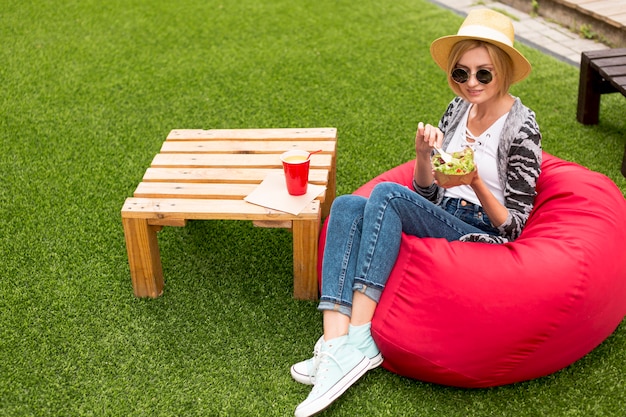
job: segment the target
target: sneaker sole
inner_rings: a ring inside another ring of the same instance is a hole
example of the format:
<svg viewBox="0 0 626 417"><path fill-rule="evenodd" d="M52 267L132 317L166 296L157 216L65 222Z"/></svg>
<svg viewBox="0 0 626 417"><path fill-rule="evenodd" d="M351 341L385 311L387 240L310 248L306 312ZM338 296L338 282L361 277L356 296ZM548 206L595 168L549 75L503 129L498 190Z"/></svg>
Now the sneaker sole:
<svg viewBox="0 0 626 417"><path fill-rule="evenodd" d="M378 353L377 355L372 358L370 358L370 363L369 370L375 369L383 363L383 358L381 353Z"/></svg>
<svg viewBox="0 0 626 417"><path fill-rule="evenodd" d="M320 412L329 406L349 388L361 378L370 368L371 361L365 356L362 361L358 364L347 374L341 379L327 392L323 395L310 403L305 405L302 408L302 403L295 411L295 417L308 417Z"/></svg>
<svg viewBox="0 0 626 417"><path fill-rule="evenodd" d="M290 370L292 378L296 381L302 384L307 385L313 385L313 382L309 374L302 374L296 371L295 366L292 366Z"/></svg>
<svg viewBox="0 0 626 417"><path fill-rule="evenodd" d="M295 365L291 367L290 372L293 379L297 382L306 385L315 385L310 375L298 372ZM376 368L382 364L383 360L382 354L378 353L377 355L370 359L370 364L368 370L371 370Z"/></svg>

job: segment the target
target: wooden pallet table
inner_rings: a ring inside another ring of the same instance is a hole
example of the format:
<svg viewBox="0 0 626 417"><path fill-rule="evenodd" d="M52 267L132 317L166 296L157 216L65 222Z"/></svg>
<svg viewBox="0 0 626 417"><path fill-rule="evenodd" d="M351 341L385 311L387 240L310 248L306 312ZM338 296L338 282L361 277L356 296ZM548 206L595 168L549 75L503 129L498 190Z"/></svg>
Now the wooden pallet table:
<svg viewBox="0 0 626 417"><path fill-rule="evenodd" d="M247 220L264 227L289 227L293 232L293 245L294 297L298 299L316 299L318 295L317 266L317 246L322 217L327 216L336 192L336 148L337 132L335 128L289 128L291 129L172 130L131 197L124 202L121 212L134 294L139 297L158 297L163 293L164 283L157 233L164 226L185 226L188 220ZM283 171L279 155L288 149L323 150L311 157L310 183L326 186L326 190L300 213L295 215L254 205L242 200L272 171Z"/></svg>

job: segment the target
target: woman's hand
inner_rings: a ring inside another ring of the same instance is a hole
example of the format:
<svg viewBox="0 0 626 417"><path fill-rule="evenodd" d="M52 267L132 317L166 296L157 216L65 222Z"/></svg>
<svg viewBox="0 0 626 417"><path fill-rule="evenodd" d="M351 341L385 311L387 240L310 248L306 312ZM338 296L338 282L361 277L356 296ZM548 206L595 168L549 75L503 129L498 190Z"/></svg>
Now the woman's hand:
<svg viewBox="0 0 626 417"><path fill-rule="evenodd" d="M419 121L415 141L416 156L414 174L414 182L420 187L428 187L432 184L434 179L432 171L431 156L434 145L440 146L443 140L443 134L440 129L429 124L425 125Z"/></svg>
<svg viewBox="0 0 626 417"><path fill-rule="evenodd" d="M430 155L434 146L441 146L443 139L443 134L439 128L428 124L424 125L424 122L419 122L415 140L416 153L419 155Z"/></svg>

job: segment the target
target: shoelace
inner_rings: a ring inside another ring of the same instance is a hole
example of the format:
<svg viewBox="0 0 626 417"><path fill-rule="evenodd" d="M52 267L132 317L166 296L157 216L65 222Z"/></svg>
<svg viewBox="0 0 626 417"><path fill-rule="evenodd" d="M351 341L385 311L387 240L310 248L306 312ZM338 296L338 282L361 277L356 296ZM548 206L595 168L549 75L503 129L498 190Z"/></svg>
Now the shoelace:
<svg viewBox="0 0 626 417"><path fill-rule="evenodd" d="M330 360L334 361L336 365L340 368L341 371L345 373L343 368L338 360L335 356L328 352L320 352L320 361L317 373L316 374L316 382L313 389L315 391L319 390L323 383L320 384L319 382L327 379L326 370L327 372L329 368L329 364Z"/></svg>
<svg viewBox="0 0 626 417"><path fill-rule="evenodd" d="M310 378L314 385L316 381L316 376L318 372L320 361L320 353L319 349L314 348L313 353L313 359L312 357L313 363L313 371L314 372L310 373Z"/></svg>

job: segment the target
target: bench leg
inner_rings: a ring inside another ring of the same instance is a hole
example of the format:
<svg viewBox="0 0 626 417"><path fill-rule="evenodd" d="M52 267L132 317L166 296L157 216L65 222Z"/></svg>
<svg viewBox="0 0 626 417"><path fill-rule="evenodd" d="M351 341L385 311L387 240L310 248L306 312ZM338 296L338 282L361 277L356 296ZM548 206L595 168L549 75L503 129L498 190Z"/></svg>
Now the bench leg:
<svg viewBox="0 0 626 417"><path fill-rule="evenodd" d="M134 293L136 297L149 297L156 298L162 294L164 286L163 276L157 237L157 232L161 227L149 225L147 219L129 218L122 218L132 282Z"/></svg>
<svg viewBox="0 0 626 417"><path fill-rule="evenodd" d="M320 227L320 218L316 221L308 221L294 220L292 225L293 239L293 258L294 280L294 298L305 300L316 300L318 297L318 278L317 271L318 243Z"/></svg>
<svg viewBox="0 0 626 417"><path fill-rule="evenodd" d="M599 114L601 94L600 90L602 79L598 72L593 69L590 64L590 59L583 53L581 57L578 94L577 113L577 120L583 124L597 124L599 120Z"/></svg>

